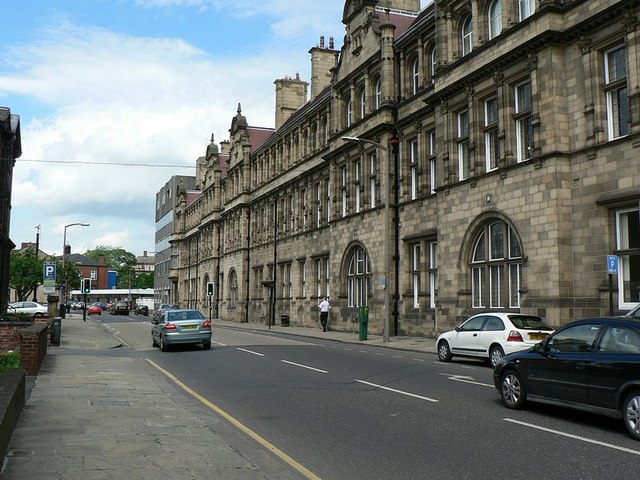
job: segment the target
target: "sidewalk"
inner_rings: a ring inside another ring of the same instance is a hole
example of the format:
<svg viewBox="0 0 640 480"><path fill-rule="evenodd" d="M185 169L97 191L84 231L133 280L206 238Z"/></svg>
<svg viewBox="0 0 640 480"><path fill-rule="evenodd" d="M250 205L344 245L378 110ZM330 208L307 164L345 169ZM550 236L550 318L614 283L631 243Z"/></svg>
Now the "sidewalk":
<svg viewBox="0 0 640 480"><path fill-rule="evenodd" d="M28 399L12 438L0 476L3 480L169 480L214 478L218 480L299 479L305 477L176 386L132 348L123 345L101 325L90 317L84 323L80 314L73 313L62 321L61 345L49 347L38 377L28 379ZM276 332L343 342L424 352L435 352L434 340L409 337L393 337L387 343L379 336L369 336L366 341L359 341L359 334L291 326L286 327L239 323L214 320L214 328L223 327Z"/></svg>
<svg viewBox="0 0 640 480"><path fill-rule="evenodd" d="M132 348L123 346L102 326L89 317L85 323L80 315L73 314L62 321L61 346L49 348L38 376L28 382L33 386L12 438L0 476L3 480L172 480L213 478L227 480L280 479L294 480L305 478L298 472L171 382Z"/></svg>

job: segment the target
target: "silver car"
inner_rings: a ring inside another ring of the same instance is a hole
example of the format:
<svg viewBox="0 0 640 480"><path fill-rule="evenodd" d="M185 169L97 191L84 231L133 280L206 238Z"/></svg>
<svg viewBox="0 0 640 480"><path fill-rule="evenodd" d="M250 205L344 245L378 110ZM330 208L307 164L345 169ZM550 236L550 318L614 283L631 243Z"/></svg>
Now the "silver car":
<svg viewBox="0 0 640 480"><path fill-rule="evenodd" d="M48 316L48 307L42 305L38 303L31 301L22 301L9 304L7 309L8 313L19 313L32 315L35 317L44 317Z"/></svg>
<svg viewBox="0 0 640 480"><path fill-rule="evenodd" d="M200 311L193 309L179 309L177 310L167 310L157 318L152 319L152 345L155 347L160 347L162 351L167 351L170 346L180 344L200 344L205 351L211 348L212 329L210 321L204 317Z"/></svg>

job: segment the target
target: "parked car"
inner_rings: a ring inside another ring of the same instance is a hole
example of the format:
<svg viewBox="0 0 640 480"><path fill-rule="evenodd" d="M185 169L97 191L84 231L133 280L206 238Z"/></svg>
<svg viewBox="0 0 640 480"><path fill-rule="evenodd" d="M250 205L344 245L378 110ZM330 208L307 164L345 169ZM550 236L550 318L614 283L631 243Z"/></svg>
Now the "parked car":
<svg viewBox="0 0 640 480"><path fill-rule="evenodd" d="M100 304L98 303L93 303L87 308L87 312L89 315L93 314L97 314L101 315L102 311L102 308Z"/></svg>
<svg viewBox="0 0 640 480"><path fill-rule="evenodd" d="M126 301L117 301L111 304L110 314L114 315L121 314L125 315L129 315L130 310L129 309L129 303Z"/></svg>
<svg viewBox="0 0 640 480"><path fill-rule="evenodd" d="M15 302L8 305L7 312L10 313L28 314L37 317L44 317L48 315L48 307L38 303L31 301L23 301L19 302Z"/></svg>
<svg viewBox="0 0 640 480"><path fill-rule="evenodd" d="M529 348L547 337L554 330L539 317L515 313L493 312L486 312L471 317L453 330L439 335L436 342L439 360L446 362L450 361L454 356L482 358L487 360L492 367L506 354Z"/></svg>
<svg viewBox="0 0 640 480"><path fill-rule="evenodd" d="M99 305L101 307L102 311L104 311L108 310L107 305L106 303L102 302L95 302L95 304Z"/></svg>
<svg viewBox="0 0 640 480"><path fill-rule="evenodd" d="M159 305L158 309L156 309L155 314L155 318L158 319L163 315L165 311L170 310L175 310L179 309L178 305L164 303Z"/></svg>
<svg viewBox="0 0 640 480"><path fill-rule="evenodd" d="M135 314L138 315L143 315L148 316L149 312L148 306L146 305L136 305L135 310Z"/></svg>
<svg viewBox="0 0 640 480"><path fill-rule="evenodd" d="M627 430L634 439L640 440L640 321L605 317L579 320L565 326L531 349L504 356L494 370L494 383L505 406L512 409L522 409L528 401L549 403L622 418Z"/></svg>
<svg viewBox="0 0 640 480"><path fill-rule="evenodd" d="M182 344L201 344L204 350L208 350L211 346L212 331L211 322L202 315L202 313L194 309L168 309L158 318L152 319L152 327L151 334L153 347L158 346L163 352L168 350L171 345Z"/></svg>

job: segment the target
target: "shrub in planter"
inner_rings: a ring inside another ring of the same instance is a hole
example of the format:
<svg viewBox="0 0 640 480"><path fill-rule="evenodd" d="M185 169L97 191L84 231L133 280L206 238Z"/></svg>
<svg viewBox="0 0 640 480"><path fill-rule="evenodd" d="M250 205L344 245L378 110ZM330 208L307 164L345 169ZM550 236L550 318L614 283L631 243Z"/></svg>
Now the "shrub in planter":
<svg viewBox="0 0 640 480"><path fill-rule="evenodd" d="M7 369L20 368L20 351L18 350L8 352L4 353L0 353L0 373L4 373Z"/></svg>
<svg viewBox="0 0 640 480"><path fill-rule="evenodd" d="M9 322L33 322L34 320L32 315L21 313L20 314L14 313L6 313L0 316L0 321Z"/></svg>

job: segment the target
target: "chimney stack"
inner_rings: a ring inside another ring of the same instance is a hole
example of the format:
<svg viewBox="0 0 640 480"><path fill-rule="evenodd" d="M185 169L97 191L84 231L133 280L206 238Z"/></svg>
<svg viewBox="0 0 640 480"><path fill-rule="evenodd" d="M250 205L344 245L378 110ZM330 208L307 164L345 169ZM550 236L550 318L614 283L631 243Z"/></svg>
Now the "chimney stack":
<svg viewBox="0 0 640 480"><path fill-rule="evenodd" d="M307 100L308 90L308 83L301 80L297 72L295 80L287 76L283 79L279 79L274 82L276 86L276 101L275 124L276 131L286 122L288 118L305 104Z"/></svg>
<svg viewBox="0 0 640 480"><path fill-rule="evenodd" d="M311 99L316 98L326 87L330 85L331 77L331 70L337 65L338 55L340 53L334 50L334 39L330 36L329 43L329 48L325 47L325 37L321 35L319 45L313 48L309 52L311 55Z"/></svg>

